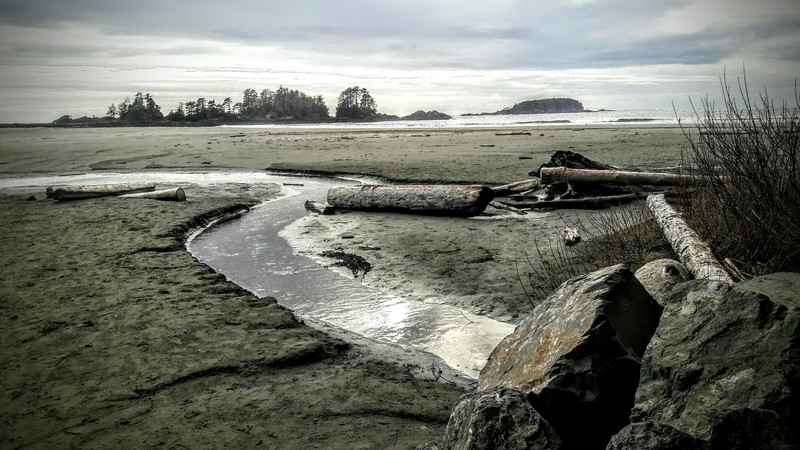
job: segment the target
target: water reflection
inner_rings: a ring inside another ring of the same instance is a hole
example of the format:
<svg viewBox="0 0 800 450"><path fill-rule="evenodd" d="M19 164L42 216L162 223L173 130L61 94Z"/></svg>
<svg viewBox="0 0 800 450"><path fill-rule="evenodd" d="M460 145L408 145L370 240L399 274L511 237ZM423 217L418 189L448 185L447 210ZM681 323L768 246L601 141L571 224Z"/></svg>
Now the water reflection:
<svg viewBox="0 0 800 450"><path fill-rule="evenodd" d="M190 249L197 258L224 274L231 280L260 296L272 296L301 316L311 317L372 338L432 352L443 358L448 364L472 377L476 377L494 346L513 330L512 326L489 318L473 315L451 306L432 302L412 301L376 290L324 268L305 256L296 255L290 245L278 234L285 226L307 214L303 205L305 200L325 201L328 187L342 184L343 180L301 179L285 181L305 184L296 194L273 201L248 213L238 220L225 223L202 234L190 244Z"/></svg>

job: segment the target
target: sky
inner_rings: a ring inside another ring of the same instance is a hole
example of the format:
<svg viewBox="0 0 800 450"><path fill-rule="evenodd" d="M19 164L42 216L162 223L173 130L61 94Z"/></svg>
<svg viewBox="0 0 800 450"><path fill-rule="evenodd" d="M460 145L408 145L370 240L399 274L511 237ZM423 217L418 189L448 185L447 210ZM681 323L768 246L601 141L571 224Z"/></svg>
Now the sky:
<svg viewBox="0 0 800 450"><path fill-rule="evenodd" d="M240 101L245 88L276 90L280 85L312 95L322 95L333 114L340 92L351 86L367 87L382 113L406 115L418 110L438 110L452 115L495 111L522 101L552 97L572 97L589 109L635 110L685 108L704 97L721 99L720 79L724 74L733 86L745 75L751 94L767 92L776 101L795 101L795 81L800 75L800 5L797 0L412 0L401 1L319 0L0 0L0 123L49 122L67 113L73 117L106 115L107 107L139 92L151 93L165 114L181 103L199 98Z"/></svg>

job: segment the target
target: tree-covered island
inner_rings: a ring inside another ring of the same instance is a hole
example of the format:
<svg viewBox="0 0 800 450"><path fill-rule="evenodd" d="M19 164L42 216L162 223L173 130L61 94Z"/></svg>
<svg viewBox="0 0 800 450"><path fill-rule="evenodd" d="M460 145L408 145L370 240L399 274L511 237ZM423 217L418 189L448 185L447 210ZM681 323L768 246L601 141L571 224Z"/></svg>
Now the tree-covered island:
<svg viewBox="0 0 800 450"><path fill-rule="evenodd" d="M545 98L547 99L530 100L521 102L514 105L495 112L475 114L466 114L469 115L502 115L525 114L569 113L586 111L580 101L570 98Z"/></svg>
<svg viewBox="0 0 800 450"><path fill-rule="evenodd" d="M228 96L222 102L204 97L182 102L165 114L150 93L137 92L133 97L126 97L122 102L108 106L106 115L102 117L82 117L73 119L70 115L64 115L52 122L52 126L138 126L142 125L181 126L205 126L238 123L312 123L354 121L417 120L449 120L452 116L436 111L418 111L403 117L379 113L376 101L366 88L353 86L340 93L333 118L321 95L308 95L303 92L280 86L276 90L264 89L260 92L250 88L244 90L241 101L235 102ZM545 99L524 101L513 106L493 113L467 114L473 115L530 114L576 112L585 111L581 102L568 98L549 98Z"/></svg>

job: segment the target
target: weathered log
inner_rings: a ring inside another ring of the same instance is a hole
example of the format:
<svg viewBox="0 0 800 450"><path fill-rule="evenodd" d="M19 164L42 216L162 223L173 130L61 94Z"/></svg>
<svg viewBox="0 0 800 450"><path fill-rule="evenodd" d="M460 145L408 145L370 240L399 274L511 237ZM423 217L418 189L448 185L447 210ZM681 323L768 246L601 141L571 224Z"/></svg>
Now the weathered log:
<svg viewBox="0 0 800 450"><path fill-rule="evenodd" d="M85 199L109 196L117 196L127 194L145 192L151 192L155 190L155 184L119 184L117 185L106 185L88 186L66 187L60 188L53 190L50 194L50 188L48 188L49 195L48 196L58 201L65 201Z"/></svg>
<svg viewBox="0 0 800 450"><path fill-rule="evenodd" d="M305 208L307 211L312 212L323 215L331 215L335 214L335 208L327 204L323 203L316 202L309 200L305 202Z"/></svg>
<svg viewBox="0 0 800 450"><path fill-rule="evenodd" d="M456 216L465 217L479 215L496 195L491 188L484 186L442 185L363 185L334 187L329 189L327 199L328 203L336 208L372 211L387 211L422 214Z"/></svg>
<svg viewBox="0 0 800 450"><path fill-rule="evenodd" d="M515 199L524 198L539 198L542 194L542 189L537 188L513 194L506 196L509 198Z"/></svg>
<svg viewBox="0 0 800 450"><path fill-rule="evenodd" d="M173 188L175 189L170 189L148 192L125 194L118 196L121 198L142 198L166 201L186 201L186 196L184 190L181 188Z"/></svg>
<svg viewBox="0 0 800 450"><path fill-rule="evenodd" d="M491 206L497 209L505 210L513 212L519 215L526 215L527 213L517 208L503 203L495 200L489 202L489 206Z"/></svg>
<svg viewBox="0 0 800 450"><path fill-rule="evenodd" d="M648 195L647 204L679 259L689 270L695 278L720 281L732 284L733 280L729 274L715 257L707 243L703 241L695 231L691 229L681 215L667 203L664 194Z"/></svg>
<svg viewBox="0 0 800 450"><path fill-rule="evenodd" d="M691 183L692 177L688 175L684 175L667 173L645 172L636 172L613 170L593 170L573 169L562 167L542 167L539 174L542 181L547 182L565 181L589 183L626 184L653 185L670 185L672 186Z"/></svg>
<svg viewBox="0 0 800 450"><path fill-rule="evenodd" d="M531 179L533 180L525 180L500 186L495 187L491 188L495 191L496 196L500 197L531 190L537 187L539 183L539 180Z"/></svg>
<svg viewBox="0 0 800 450"><path fill-rule="evenodd" d="M541 209L545 208L562 209L592 209L605 208L610 206L628 203L642 197L638 194L624 194L622 195L604 196L573 199L539 200L502 200L501 203L518 208L522 208Z"/></svg>

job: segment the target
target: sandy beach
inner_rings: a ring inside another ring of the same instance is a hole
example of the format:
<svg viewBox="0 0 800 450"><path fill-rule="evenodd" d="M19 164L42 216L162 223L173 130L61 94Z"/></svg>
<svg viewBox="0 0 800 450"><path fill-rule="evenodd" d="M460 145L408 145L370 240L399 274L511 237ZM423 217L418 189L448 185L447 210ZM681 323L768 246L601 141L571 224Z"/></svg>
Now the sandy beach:
<svg viewBox="0 0 800 450"><path fill-rule="evenodd" d="M37 447L184 446L292 448L413 448L420 443L440 441L451 409L468 387L446 383L428 360L395 348L382 347L321 326L309 327L271 298L258 299L194 259L183 247L188 231L225 212L279 196L280 186L237 187L223 192L188 188L186 203L100 199L60 204L44 199L44 187L0 196L0 220L4 226L0 247L7 262L0 271L3 331L0 447ZM664 167L678 165L685 138L678 127L617 126L613 127L523 127L511 129L335 130L219 128L0 129L0 177L106 171L246 169L351 175L404 183L474 183L497 185L525 179L556 150L571 150L600 161L621 166ZM284 235L301 253L314 257L329 249L361 255L373 266L363 282L412 299L441 298L475 312L513 323L533 306L519 283L515 261L542 239L557 239L560 223L581 220L581 213L570 211L536 213L517 217L491 210L487 216L471 219L349 212L332 216L310 215L286 228Z"/></svg>

